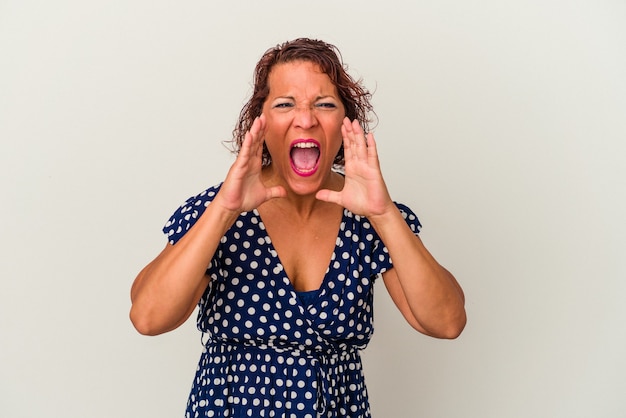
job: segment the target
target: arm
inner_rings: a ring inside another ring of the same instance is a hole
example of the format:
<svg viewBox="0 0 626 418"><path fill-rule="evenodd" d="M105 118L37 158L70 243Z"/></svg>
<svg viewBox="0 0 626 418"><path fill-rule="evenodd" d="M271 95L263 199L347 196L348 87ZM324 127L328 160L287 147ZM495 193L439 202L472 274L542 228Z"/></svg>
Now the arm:
<svg viewBox="0 0 626 418"><path fill-rule="evenodd" d="M393 268L383 274L384 283L394 302L409 324L415 329L427 335L439 338L457 338L466 324L466 315L464 307L464 295L460 286L451 273L441 266L424 246L420 238L414 235L395 206L392 213L368 218L385 244L393 261Z"/></svg>
<svg viewBox="0 0 626 418"><path fill-rule="evenodd" d="M130 317L133 324L140 333L147 335L156 335L175 329L188 319L197 304L209 281L205 273L221 237L234 221L236 215L221 211L218 205L212 203L189 231L174 245L168 243L165 249L139 273L131 288L131 305Z"/></svg>
<svg viewBox="0 0 626 418"><path fill-rule="evenodd" d="M251 210L265 201L275 197L284 196L285 190L281 187L266 188L260 181L262 148L265 121L263 115L253 123L251 130L247 133L238 156L231 168L217 195L195 224L175 245L168 244L162 252L139 273L131 288L131 305L130 317L133 324L140 333L148 335L157 335L177 328L190 316L209 282L205 272L219 244L221 238L234 222L241 212Z"/></svg>
<svg viewBox="0 0 626 418"><path fill-rule="evenodd" d="M367 217L387 247L394 267L383 274L386 286L394 302L408 322L417 330L431 336L442 338L456 338L464 328L466 320L463 292L454 277L434 259L418 237L413 234L389 195L381 173L374 138L370 132L366 137L357 121L351 122L346 119L342 127L345 157L345 183L342 191L320 190L317 195L318 199L336 203L345 207L353 212Z"/></svg>

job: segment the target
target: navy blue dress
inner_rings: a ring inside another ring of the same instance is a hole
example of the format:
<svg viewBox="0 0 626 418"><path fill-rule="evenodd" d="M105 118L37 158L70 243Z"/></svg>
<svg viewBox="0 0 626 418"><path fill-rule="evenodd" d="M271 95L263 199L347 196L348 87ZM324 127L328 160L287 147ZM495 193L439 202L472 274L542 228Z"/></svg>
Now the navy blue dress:
<svg viewBox="0 0 626 418"><path fill-rule="evenodd" d="M211 280L199 303L197 325L206 340L188 401L186 417L258 417L337 418L342 417L363 418L371 416L359 351L367 346L373 332L373 283L378 276L392 266L388 251L367 219L344 209L334 251L319 290L302 294L295 291L272 244L257 210L242 213L222 238L207 270ZM219 190L219 184L186 201L172 216L163 229L171 244L175 244L195 223ZM413 212L404 205L397 204L411 229L417 234L421 225Z"/></svg>

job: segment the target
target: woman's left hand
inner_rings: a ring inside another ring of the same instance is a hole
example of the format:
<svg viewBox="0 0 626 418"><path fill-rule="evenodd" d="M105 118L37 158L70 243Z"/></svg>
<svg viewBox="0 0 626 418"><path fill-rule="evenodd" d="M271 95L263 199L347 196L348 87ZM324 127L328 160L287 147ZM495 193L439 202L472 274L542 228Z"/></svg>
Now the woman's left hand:
<svg viewBox="0 0 626 418"><path fill-rule="evenodd" d="M394 302L410 325L422 333L440 338L456 338L464 328L466 321L463 291L453 275L439 264L409 227L398 209L391 199L381 173L374 137L371 133L365 135L358 122L345 119L342 126L345 160L345 182L342 191L321 190L315 195L318 199L338 204L358 215L366 216L384 243L393 261L393 267L382 274L385 284Z"/></svg>
<svg viewBox="0 0 626 418"><path fill-rule="evenodd" d="M320 200L335 203L349 210L353 213L367 217L381 215L395 206L390 197L381 172L375 141L372 133L365 134L358 121L351 121L346 117L341 128L345 160L345 183L342 191L335 191L324 189L317 192L316 197Z"/></svg>

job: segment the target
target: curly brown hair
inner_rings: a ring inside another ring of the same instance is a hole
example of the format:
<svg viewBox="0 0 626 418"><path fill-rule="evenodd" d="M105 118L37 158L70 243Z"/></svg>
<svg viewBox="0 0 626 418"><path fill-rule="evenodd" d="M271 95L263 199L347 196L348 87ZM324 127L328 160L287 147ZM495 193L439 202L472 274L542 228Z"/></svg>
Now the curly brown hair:
<svg viewBox="0 0 626 418"><path fill-rule="evenodd" d="M372 95L362 84L362 79L354 80L347 72L347 66L343 62L341 54L337 47L323 41L306 38L300 38L285 42L267 50L256 65L254 76L254 89L251 97L241 110L237 124L233 132L233 138L231 142L232 152L238 153L243 142L245 135L250 129L255 118L261 115L264 103L269 93L268 77L274 65L296 61L307 61L318 65L323 73L327 75L336 87L346 112L346 116L351 120L358 120L364 131L368 133L370 124L375 116L370 100ZM340 167L344 165L343 145L334 160L334 164ZM271 164L271 157L264 144L263 155L263 166Z"/></svg>

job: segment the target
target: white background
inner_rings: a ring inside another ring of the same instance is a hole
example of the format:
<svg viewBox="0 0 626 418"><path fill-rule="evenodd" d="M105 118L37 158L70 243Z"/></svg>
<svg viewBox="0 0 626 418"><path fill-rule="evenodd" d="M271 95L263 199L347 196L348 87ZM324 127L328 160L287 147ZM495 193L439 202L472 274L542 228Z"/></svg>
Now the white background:
<svg viewBox="0 0 626 418"><path fill-rule="evenodd" d="M422 237L435 256L456 275L466 292L469 322L460 339L443 342L412 332L392 305L381 283L377 284L376 335L363 357L375 418L626 417L626 269L624 251L626 247L626 3L620 0L540 1L320 1L316 2L113 0L0 0L0 218L2 229L0 272L0 416L14 418L181 417L202 345L193 319L168 335L144 338L135 332L128 319L130 285L136 274L166 244L159 228L184 199L222 180L234 157L220 143L229 138L240 109L249 94L253 66L266 48L298 36L318 37L339 46L352 74L374 91L374 104L380 121L375 130L385 177L394 198L411 206L424 224Z"/></svg>

